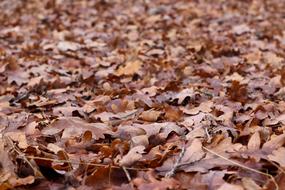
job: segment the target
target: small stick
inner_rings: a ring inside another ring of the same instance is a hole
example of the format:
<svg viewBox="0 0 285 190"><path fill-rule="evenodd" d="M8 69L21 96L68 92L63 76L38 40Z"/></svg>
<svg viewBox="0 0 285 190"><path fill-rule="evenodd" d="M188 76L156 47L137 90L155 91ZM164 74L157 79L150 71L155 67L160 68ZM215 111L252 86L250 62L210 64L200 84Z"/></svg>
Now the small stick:
<svg viewBox="0 0 285 190"><path fill-rule="evenodd" d="M32 163L28 160L24 153L15 146L11 138L7 136L5 136L7 143L9 144L13 151L17 153L19 157L21 157L33 170L35 175L37 175L41 177L43 177L42 173L37 169L39 168L35 168Z"/></svg>
<svg viewBox="0 0 285 190"><path fill-rule="evenodd" d="M170 171L166 173L165 177L169 178L173 176L174 176L174 175L176 172L177 168L178 168L181 161L185 153L186 149L185 142L178 157L173 167Z"/></svg>
<svg viewBox="0 0 285 190"><path fill-rule="evenodd" d="M132 189L135 189L130 175L128 171L125 166L122 166L123 171L124 171L126 176L128 180L131 185Z"/></svg>
<svg viewBox="0 0 285 190"><path fill-rule="evenodd" d="M60 163L64 163L79 164L83 164L83 163L78 161L72 160L62 160L50 158L39 157L35 156L27 156L25 157L31 159L35 159L49 161ZM106 164L92 163L86 163L87 165L99 167L103 167L110 166ZM149 169L140 168L127 167L125 168L129 170L144 171L149 171ZM111 168L116 168L120 169L122 167L118 166L111 166Z"/></svg>
<svg viewBox="0 0 285 190"><path fill-rule="evenodd" d="M269 174L265 173L255 169L248 167L237 162L229 159L209 149L203 146L202 148L210 153L219 157L237 166L246 170L247 170L263 175L269 177L272 181L276 187L276 190L279 190L279 187L273 176Z"/></svg>

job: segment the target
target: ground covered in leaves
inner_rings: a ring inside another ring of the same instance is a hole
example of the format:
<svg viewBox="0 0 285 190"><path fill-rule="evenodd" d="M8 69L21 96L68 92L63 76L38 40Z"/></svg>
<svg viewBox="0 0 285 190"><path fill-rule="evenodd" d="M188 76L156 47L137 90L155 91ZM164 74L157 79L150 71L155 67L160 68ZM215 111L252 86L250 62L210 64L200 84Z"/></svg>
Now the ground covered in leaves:
<svg viewBox="0 0 285 190"><path fill-rule="evenodd" d="M183 189L204 190L213 189L228 190L285 189L285 18L285 4L283 0L198 0L194 1L154 0L31 0L27 1L13 0L1 0L0 6L0 189L40 189L44 190L75 189L83 190L100 189L130 189L149 190Z"/></svg>

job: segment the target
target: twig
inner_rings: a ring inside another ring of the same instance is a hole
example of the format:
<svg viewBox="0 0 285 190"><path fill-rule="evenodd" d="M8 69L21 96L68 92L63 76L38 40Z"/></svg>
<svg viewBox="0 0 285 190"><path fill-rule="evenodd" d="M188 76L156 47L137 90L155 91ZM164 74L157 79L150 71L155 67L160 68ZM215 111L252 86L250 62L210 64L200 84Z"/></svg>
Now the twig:
<svg viewBox="0 0 285 190"><path fill-rule="evenodd" d="M268 161L273 165L278 168L281 172L281 173L285 174L285 170L277 164L270 160L266 160Z"/></svg>
<svg viewBox="0 0 285 190"><path fill-rule="evenodd" d="M83 164L83 163L78 161L72 160L62 160L58 159L48 158L33 156L27 156L25 157L31 159L35 159L49 161L60 163L64 163L79 164ZM86 164L92 166L101 167L105 167L110 165L108 164L107 166L107 164L91 163L87 162ZM127 167L125 168L129 170L144 171L149 171L149 169L140 168ZM122 167L118 166L113 166L115 165L111 166L111 168L115 168L119 169Z"/></svg>
<svg viewBox="0 0 285 190"><path fill-rule="evenodd" d="M246 170L247 170L263 175L269 177L272 181L276 187L276 190L279 190L279 187L273 176L267 173L262 172L258 170L248 167L237 162L229 159L209 149L203 146L202 147L202 148L210 153L219 157L237 166Z"/></svg>
<svg viewBox="0 0 285 190"><path fill-rule="evenodd" d="M126 176L128 180L131 185L132 189L136 189L134 187L134 185L132 181L131 177L128 171L125 166L122 166L123 171L124 171Z"/></svg>
<svg viewBox="0 0 285 190"><path fill-rule="evenodd" d="M170 177L174 176L175 173L177 169L178 168L181 161L185 153L186 149L185 143L184 143L180 153L173 167L170 171L166 173L165 177L169 178Z"/></svg>
<svg viewBox="0 0 285 190"><path fill-rule="evenodd" d="M6 141L12 149L12 150L18 154L18 156L22 158L33 170L35 175L41 177L43 177L42 173L38 170L39 169L34 167L36 166L33 166L33 165L27 158L24 153L15 146L11 138L7 136L4 136L6 140Z"/></svg>

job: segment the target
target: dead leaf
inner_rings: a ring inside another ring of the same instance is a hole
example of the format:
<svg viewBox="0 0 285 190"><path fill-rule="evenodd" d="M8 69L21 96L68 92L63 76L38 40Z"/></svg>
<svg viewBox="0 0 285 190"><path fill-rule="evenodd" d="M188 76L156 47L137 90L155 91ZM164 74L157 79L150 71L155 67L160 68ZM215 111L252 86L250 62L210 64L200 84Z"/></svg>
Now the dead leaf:
<svg viewBox="0 0 285 190"><path fill-rule="evenodd" d="M244 188L242 186L238 185L231 184L227 183L224 183L220 188L219 186L218 190L230 190L228 189L235 190L244 190Z"/></svg>
<svg viewBox="0 0 285 190"><path fill-rule="evenodd" d="M147 110L149 111L145 111L141 113L140 117L142 120L152 122L157 121L158 117L162 114L161 113L160 111L151 110Z"/></svg>
<svg viewBox="0 0 285 190"><path fill-rule="evenodd" d="M141 145L139 146L133 147L133 148L129 150L129 151L119 162L120 165L123 166L129 166L133 164L134 162L139 161L142 157L142 155L144 152L145 147Z"/></svg>
<svg viewBox="0 0 285 190"><path fill-rule="evenodd" d="M269 160L276 162L282 167L285 167L285 148L283 147L281 147L275 150L273 150L272 154L268 155Z"/></svg>
<svg viewBox="0 0 285 190"><path fill-rule="evenodd" d="M83 120L79 118L73 117L62 117L53 121L50 126L47 127L42 130L42 134L47 135L52 135L57 133L63 130L62 138L67 138L74 137L82 135L85 131L91 131L92 133L93 138L97 139L106 137L103 135L106 134L112 134L112 132L110 128L105 124L101 123L88 123Z"/></svg>
<svg viewBox="0 0 285 190"><path fill-rule="evenodd" d="M135 75L133 74L138 73L141 68L141 67L143 63L139 60L134 60L136 61L131 61L127 62L124 66L118 67L120 68L116 71L116 75L120 76L125 75Z"/></svg>
<svg viewBox="0 0 285 190"><path fill-rule="evenodd" d="M66 51L76 51L81 48L81 45L77 43L68 41L61 41L57 44L57 48L61 51L65 52Z"/></svg>
<svg viewBox="0 0 285 190"><path fill-rule="evenodd" d="M189 147L186 148L184 155L181 160L181 164L185 163L189 163L189 164L199 160L203 158L205 154L205 153L202 148L202 144L200 140L198 139L194 139Z"/></svg>
<svg viewBox="0 0 285 190"><path fill-rule="evenodd" d="M18 144L19 148L24 149L25 149L29 146L28 145L25 133L21 132L9 132L5 133L5 135L6 136L12 140L18 142Z"/></svg>
<svg viewBox="0 0 285 190"><path fill-rule="evenodd" d="M183 114L183 112L177 108L173 106L169 106L165 108L165 118L170 121L179 121L181 118Z"/></svg>
<svg viewBox="0 0 285 190"><path fill-rule="evenodd" d="M276 136L272 136L270 140L263 144L263 145L262 149L267 150L275 150L281 147L285 142L285 134L283 134Z"/></svg>
<svg viewBox="0 0 285 190"><path fill-rule="evenodd" d="M261 141L259 132L258 131L254 133L249 140L248 144L247 147L248 145L248 150L253 151L255 151L259 149L261 144Z"/></svg>
<svg viewBox="0 0 285 190"><path fill-rule="evenodd" d="M250 178L244 177L246 178L242 178L242 184L245 189L246 190L261 190L262 188L258 185Z"/></svg>

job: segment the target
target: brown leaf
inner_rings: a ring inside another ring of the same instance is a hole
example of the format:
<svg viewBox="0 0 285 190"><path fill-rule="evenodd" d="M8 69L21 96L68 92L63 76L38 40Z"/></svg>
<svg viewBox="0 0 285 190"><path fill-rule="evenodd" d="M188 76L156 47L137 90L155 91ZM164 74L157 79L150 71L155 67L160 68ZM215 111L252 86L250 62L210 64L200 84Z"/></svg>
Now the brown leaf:
<svg viewBox="0 0 285 190"><path fill-rule="evenodd" d="M269 160L277 162L281 167L285 167L285 148L283 147L278 148L277 150L273 150L272 154L270 155L268 155Z"/></svg>
<svg viewBox="0 0 285 190"><path fill-rule="evenodd" d="M242 184L245 189L246 190L261 190L262 188L254 182L251 178L245 177L246 178L242 178Z"/></svg>
<svg viewBox="0 0 285 190"><path fill-rule="evenodd" d="M145 147L141 145L139 146L133 147L119 162L121 166L129 166L133 164L135 162L141 159L139 158L142 158L142 153L144 153L144 151Z"/></svg>
<svg viewBox="0 0 285 190"><path fill-rule="evenodd" d="M169 106L165 108L165 115L166 119L168 119L170 121L179 121L181 118L183 114L183 112L177 108L173 106Z"/></svg>
<svg viewBox="0 0 285 190"><path fill-rule="evenodd" d="M249 140L248 144L247 147L248 145L248 150L252 151L256 151L256 150L260 149L261 142L260 135L258 131L256 131L251 137Z"/></svg>
<svg viewBox="0 0 285 190"><path fill-rule="evenodd" d="M33 176L27 176L29 177L19 178L10 178L9 180L9 184L13 187L28 185L29 184L33 184L35 180L35 177Z"/></svg>
<svg viewBox="0 0 285 190"><path fill-rule="evenodd" d="M12 140L18 142L18 144L19 148L24 149L25 149L29 146L28 145L25 133L21 132L9 132L5 133L5 135L6 136Z"/></svg>
<svg viewBox="0 0 285 190"><path fill-rule="evenodd" d="M189 163L189 164L199 160L203 158L205 154L205 153L202 148L202 144L200 140L198 139L194 139L189 147L187 147L183 157L182 156L181 163Z"/></svg>
<svg viewBox="0 0 285 190"><path fill-rule="evenodd" d="M232 81L232 83L230 89L228 89L228 93L231 100L241 102L241 103L245 103L247 100L247 89L245 85L241 85L238 81Z"/></svg>
<svg viewBox="0 0 285 190"><path fill-rule="evenodd" d="M57 46L58 50L65 52L66 51L70 51L68 50L72 51L75 51L79 49L80 49L81 45L80 47L80 44L74 42L66 41L62 41L58 43Z"/></svg>
<svg viewBox="0 0 285 190"><path fill-rule="evenodd" d="M212 101L206 101L204 102L203 102L197 107L190 109L182 108L182 110L185 114L194 115L198 114L199 112L203 112L208 113L212 111L213 103Z"/></svg>
<svg viewBox="0 0 285 190"><path fill-rule="evenodd" d="M268 150L266 149L273 151L271 150L275 150L281 147L285 142L285 134L283 134L276 136L272 136L269 142L268 140L266 143L265 142L262 148L263 149Z"/></svg>
<svg viewBox="0 0 285 190"><path fill-rule="evenodd" d="M230 190L228 189L235 190L244 190L242 186L241 185L237 185L226 183L225 183L220 187L219 186L218 190Z"/></svg>
<svg viewBox="0 0 285 190"><path fill-rule="evenodd" d="M120 76L125 75L135 75L133 74L138 73L143 63L139 60L134 60L136 61L130 61L125 64L125 66L124 66L118 67L120 68L116 71L116 75Z"/></svg>
<svg viewBox="0 0 285 190"><path fill-rule="evenodd" d="M103 138L105 138L104 134L112 134L111 130L110 129L107 125L100 123L88 123L81 119L76 117L61 117L51 123L51 125L45 128L40 132L45 135L50 135L55 134L63 130L62 138L68 138L81 135L85 132L87 131L91 131L92 132L92 136L96 139Z"/></svg>
<svg viewBox="0 0 285 190"><path fill-rule="evenodd" d="M147 110L149 111L145 111L141 113L140 117L142 120L152 122L157 121L158 117L162 114L161 113L160 111L151 110Z"/></svg>

